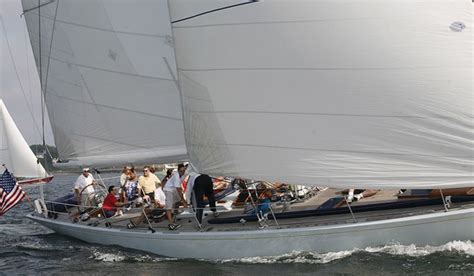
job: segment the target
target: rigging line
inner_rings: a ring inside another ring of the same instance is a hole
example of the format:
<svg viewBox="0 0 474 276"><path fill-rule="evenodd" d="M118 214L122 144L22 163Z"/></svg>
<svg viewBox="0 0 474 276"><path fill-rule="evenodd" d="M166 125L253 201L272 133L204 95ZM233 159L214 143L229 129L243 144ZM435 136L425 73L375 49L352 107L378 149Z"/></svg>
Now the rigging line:
<svg viewBox="0 0 474 276"><path fill-rule="evenodd" d="M41 38L41 7L40 0L38 0L38 26L39 46L39 73L40 83L41 111L42 131L42 137L43 151L44 149L44 152L46 147L44 126L45 122L44 118L45 106L43 85L42 72L42 59Z"/></svg>
<svg viewBox="0 0 474 276"><path fill-rule="evenodd" d="M79 67L91 69L99 71L113 73L131 76L141 78L145 78L159 80L169 81L173 81L174 80L160 77L156 77L148 75L142 75L138 74L119 71L103 68L82 64L72 62L56 58L50 55L49 59L54 60L63 63L77 66Z"/></svg>
<svg viewBox="0 0 474 276"><path fill-rule="evenodd" d="M241 3L223 7L210 10L200 13L177 20L171 21L172 24L184 21L198 17L208 14L216 12L223 10L232 8L249 4L252 4L257 2L260 0L252 0Z"/></svg>
<svg viewBox="0 0 474 276"><path fill-rule="evenodd" d="M46 71L45 82L43 96L44 94L44 101L46 101L46 97L48 82L49 69L50 65L50 60L52 48L53 40L55 31L55 27L57 15L59 4L59 0L58 1L56 7L54 21L53 19L53 24L51 34L51 38L49 48L48 61ZM44 114L41 115L44 117ZM43 131L44 133L44 128Z"/></svg>
<svg viewBox="0 0 474 276"><path fill-rule="evenodd" d="M109 32L117 34L122 34L136 36L152 37L157 38L165 38L168 36L166 35L156 34L152 34L133 32L123 31L119 30L109 29L93 26L67 21L60 19L56 19L57 22L72 26L80 27L88 29L100 31ZM54 20L52 19L54 18L47 16L44 15L40 17L50 20Z"/></svg>
<svg viewBox="0 0 474 276"><path fill-rule="evenodd" d="M55 16L53 22L51 37L49 48L48 62L47 64L45 80L45 84L43 92L43 98L42 96L43 101L42 110L42 127L43 145L44 149L48 154L52 161L53 158L46 144L45 139L45 125L46 95L47 91L48 79L50 63L50 58L52 49L53 37L54 39L55 26L57 15L59 4L59 0L58 1L56 5ZM39 42L41 45L41 36ZM40 17L39 15L39 20L41 20ZM40 57L41 55L41 50L40 52ZM39 11L40 13L40 8Z"/></svg>
<svg viewBox="0 0 474 276"><path fill-rule="evenodd" d="M182 119L165 115L162 115L144 112L136 110L117 107L101 104L97 103L93 103L74 99L54 93L50 93L50 95L66 100L74 102L80 103L97 106L98 107L108 108L114 110L126 111L127 112L146 115L149 116L168 119L178 121L182 121Z"/></svg>
<svg viewBox="0 0 474 276"><path fill-rule="evenodd" d="M30 102L33 102L32 94L31 90L31 80L29 66L29 53L28 48L29 50L28 44L28 40L29 40L28 36L28 32L26 24L26 20L23 20L24 24L24 28L23 28L25 47L24 47L26 55L25 54L27 72L28 82L28 91ZM40 134L39 131L38 134Z"/></svg>
<svg viewBox="0 0 474 276"><path fill-rule="evenodd" d="M5 35L5 39L7 44L7 46L13 66L16 75L23 95L25 99L25 103L31 115L36 129L38 134L40 133L40 130L37 123L31 107L28 102L28 100L22 83L13 56L11 49L11 48L7 35L5 24L2 15L0 15L0 20L2 23L2 28Z"/></svg>
<svg viewBox="0 0 474 276"><path fill-rule="evenodd" d="M22 14L20 14L20 18L21 17L26 13L36 9L40 10L41 7L48 5L56 1L54 0L50 0L50 1L46 3L40 4L40 0L38 0L38 6L34 7L29 9L23 10Z"/></svg>

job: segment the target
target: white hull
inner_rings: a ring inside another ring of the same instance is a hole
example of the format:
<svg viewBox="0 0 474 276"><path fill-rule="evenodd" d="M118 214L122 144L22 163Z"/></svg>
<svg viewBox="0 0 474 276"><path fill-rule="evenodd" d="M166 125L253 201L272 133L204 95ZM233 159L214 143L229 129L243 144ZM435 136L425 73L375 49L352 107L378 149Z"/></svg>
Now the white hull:
<svg viewBox="0 0 474 276"><path fill-rule="evenodd" d="M447 212L427 214L394 219L339 225L293 228L243 231L199 232L158 232L121 230L87 226L39 217L28 214L29 218L61 234L79 239L87 242L108 245L115 245L145 251L164 256L181 258L222 259L262 256L273 256L285 254L294 251L306 251L323 253L396 243L407 245L412 244L421 246L426 245L439 245L454 240L474 240L474 208L453 210Z"/></svg>

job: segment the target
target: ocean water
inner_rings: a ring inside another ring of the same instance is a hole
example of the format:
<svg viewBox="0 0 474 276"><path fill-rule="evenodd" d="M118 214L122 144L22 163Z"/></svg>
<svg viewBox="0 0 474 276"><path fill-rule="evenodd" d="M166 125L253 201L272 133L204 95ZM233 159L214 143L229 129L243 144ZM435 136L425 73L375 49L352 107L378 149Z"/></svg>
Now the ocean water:
<svg viewBox="0 0 474 276"><path fill-rule="evenodd" d="M73 274L102 275L106 274L123 275L129 274L140 275L315 275L399 275L403 274L414 275L474 275L474 241L453 241L441 246L416 247L412 245L391 245L322 254L307 252L297 252L275 257L261 257L210 261L169 258L118 247L90 244L57 234L23 217L33 210L29 202L23 202L0 218L0 275L33 274L54 274L69 275ZM52 199L69 192L77 175L57 175L53 181L45 186L45 198ZM25 190L31 198L37 198L39 189L36 187L26 187ZM106 179L106 185L115 183L117 179ZM103 174L104 178L112 177L112 174Z"/></svg>

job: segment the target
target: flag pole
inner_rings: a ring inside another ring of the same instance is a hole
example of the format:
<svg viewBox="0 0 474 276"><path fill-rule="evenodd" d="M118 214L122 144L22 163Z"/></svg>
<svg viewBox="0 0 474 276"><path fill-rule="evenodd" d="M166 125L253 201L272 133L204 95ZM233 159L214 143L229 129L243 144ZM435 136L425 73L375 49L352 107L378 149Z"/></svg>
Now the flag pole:
<svg viewBox="0 0 474 276"><path fill-rule="evenodd" d="M23 192L25 193L25 197L30 205L33 209L34 211L35 207L31 201L30 197L28 195L24 190Z"/></svg>

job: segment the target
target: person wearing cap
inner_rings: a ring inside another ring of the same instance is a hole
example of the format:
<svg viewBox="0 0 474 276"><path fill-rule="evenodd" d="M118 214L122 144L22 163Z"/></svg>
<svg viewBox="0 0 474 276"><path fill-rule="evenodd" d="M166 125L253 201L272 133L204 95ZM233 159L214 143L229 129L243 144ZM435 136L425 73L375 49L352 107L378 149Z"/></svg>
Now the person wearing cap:
<svg viewBox="0 0 474 276"><path fill-rule="evenodd" d="M74 184L74 191L78 205L79 205L87 206L92 204L90 197L95 191L93 185L96 183L94 178L90 172L89 168L83 168L82 174L79 176Z"/></svg>

